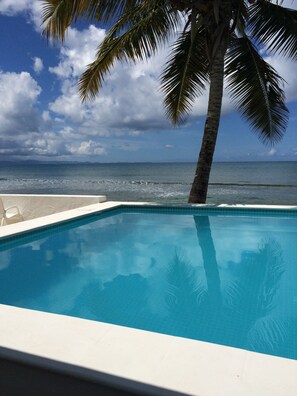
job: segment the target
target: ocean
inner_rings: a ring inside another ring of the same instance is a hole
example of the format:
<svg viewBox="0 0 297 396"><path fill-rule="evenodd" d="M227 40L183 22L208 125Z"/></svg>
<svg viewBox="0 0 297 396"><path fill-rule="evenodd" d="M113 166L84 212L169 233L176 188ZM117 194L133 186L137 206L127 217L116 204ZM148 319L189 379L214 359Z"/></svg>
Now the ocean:
<svg viewBox="0 0 297 396"><path fill-rule="evenodd" d="M164 203L186 203L195 171L196 163L133 163L99 164L7 164L0 164L0 193L5 194L11 193L22 194L75 194L106 195L109 200L134 201L148 201ZM211 175L207 203L215 203L268 204L276 204L297 205L297 162L251 162L239 163L214 163Z"/></svg>

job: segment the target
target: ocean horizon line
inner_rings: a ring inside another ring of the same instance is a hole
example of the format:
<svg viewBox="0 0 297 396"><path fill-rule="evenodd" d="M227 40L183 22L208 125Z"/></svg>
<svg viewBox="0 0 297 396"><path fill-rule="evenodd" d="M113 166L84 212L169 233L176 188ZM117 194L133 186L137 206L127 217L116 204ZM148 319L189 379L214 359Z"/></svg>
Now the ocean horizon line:
<svg viewBox="0 0 297 396"><path fill-rule="evenodd" d="M123 161L107 162L101 162L79 161L43 161L35 160L21 161L23 160L17 161L0 161L0 165L32 165L36 164L41 165L114 165L123 164L127 165L132 164L130 165L137 164L147 164L151 165L156 164L156 165L167 164L196 164L196 161L160 161L162 162L154 161L132 161L127 162ZM297 158L296 160L275 160L271 161L261 160L256 160L258 161L252 160L249 161L245 160L241 160L235 161L237 160L223 161L214 161L213 164L219 164L228 163L232 164L236 163L240 164L249 163L247 164L254 163L293 163L297 162Z"/></svg>

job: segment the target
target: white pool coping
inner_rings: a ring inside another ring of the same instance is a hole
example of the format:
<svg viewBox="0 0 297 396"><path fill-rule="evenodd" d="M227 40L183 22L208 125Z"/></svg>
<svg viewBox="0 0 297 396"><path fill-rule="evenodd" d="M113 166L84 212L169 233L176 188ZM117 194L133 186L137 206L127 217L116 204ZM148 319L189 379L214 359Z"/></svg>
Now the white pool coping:
<svg viewBox="0 0 297 396"><path fill-rule="evenodd" d="M92 370L151 385L191 395L216 396L243 396L247 395L260 396L277 396L281 395L292 396L297 394L297 361L194 340L187 339L98 322L8 306L0 304L0 348L0 358L10 353L14 357L14 351L22 352L29 363L32 356L48 359L70 365L70 372L73 367ZM7 226L1 228L0 237L10 236L49 225L124 205L141 205L145 203L105 202ZM224 208L228 207L297 210L297 206L284 206L218 205Z"/></svg>
<svg viewBox="0 0 297 396"><path fill-rule="evenodd" d="M106 196L100 195L57 195L53 194L49 195L43 194L0 194L0 198L3 202L5 208L12 207L17 207L23 219L27 221L33 219L81 207L106 201Z"/></svg>

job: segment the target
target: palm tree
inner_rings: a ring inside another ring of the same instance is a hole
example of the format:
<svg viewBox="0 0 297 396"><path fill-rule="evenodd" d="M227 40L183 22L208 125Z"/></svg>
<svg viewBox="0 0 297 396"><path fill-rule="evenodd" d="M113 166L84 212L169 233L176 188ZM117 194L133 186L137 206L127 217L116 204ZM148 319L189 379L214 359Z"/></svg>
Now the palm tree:
<svg viewBox="0 0 297 396"><path fill-rule="evenodd" d="M168 117L176 124L183 122L185 117L190 111L194 101L203 91L209 82L209 100L202 144L196 171L189 198L189 203L205 203L220 119L224 81L238 110L264 143L274 143L281 139L286 129L288 118L288 111L284 102L283 80L278 74L264 59L259 51L264 45L266 52L279 53L293 59L297 58L297 11L282 7L282 1L262 0L124 0L120 1L102 0L44 0L43 19L45 35L50 38L63 40L68 27L80 17L111 26L103 42L99 45L95 60L87 68L80 78L79 85L82 100L92 99L101 88L104 78L116 61L133 61L147 59L156 53L160 46L168 43L172 37L178 37L172 46L170 57L161 76L161 86L165 96L164 102Z"/></svg>
<svg viewBox="0 0 297 396"><path fill-rule="evenodd" d="M275 309L283 274L285 269L282 248L273 238L261 240L257 251L242 251L240 262L228 262L228 281L221 284L220 273L227 270L218 267L216 248L212 237L211 222L208 216L193 215L198 239L202 255L202 262L205 274L205 287L200 274L198 278L193 266L196 259L195 255L189 257L189 261L185 260L180 252L175 254L172 260L167 266L167 285L162 289L166 294L165 302L167 309L166 325L177 335L206 341L284 357L296 358L296 349L288 348L290 335L296 330L296 318L281 314Z"/></svg>

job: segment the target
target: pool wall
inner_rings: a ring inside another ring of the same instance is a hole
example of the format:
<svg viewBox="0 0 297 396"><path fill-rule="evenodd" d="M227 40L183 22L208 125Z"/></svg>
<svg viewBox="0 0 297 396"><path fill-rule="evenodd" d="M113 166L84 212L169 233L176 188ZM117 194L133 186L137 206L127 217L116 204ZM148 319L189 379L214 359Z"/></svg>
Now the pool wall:
<svg viewBox="0 0 297 396"><path fill-rule="evenodd" d="M132 394L170 394L169 391L189 395L214 396L220 395L237 396L257 395L262 396L278 396L282 394L292 396L297 394L297 361L204 342L160 334L109 324L8 306L0 304L0 366L6 364L7 371L4 376L0 376L0 390L4 385L9 386L7 377L14 378L15 370L19 370L24 374L31 371L33 377L40 378L46 371L49 379L51 373L65 377L95 383L100 387L107 378L111 379L110 386L116 385L123 391ZM5 238L80 217L111 210L123 206L143 206L143 203L107 202L94 204L0 228L1 236ZM297 206L273 207L269 206L219 205L214 208L230 208L267 210L271 209L284 210L297 210ZM202 209L215 207L194 205ZM38 373L38 369L43 370L43 374Z"/></svg>
<svg viewBox="0 0 297 396"><path fill-rule="evenodd" d="M83 395L94 396L103 395L107 396L150 395L162 395L173 396L184 395L179 392L170 391L104 373L51 360L0 347L0 366L1 374L0 378L1 394L6 395L19 395L26 396L39 395L46 396Z"/></svg>
<svg viewBox="0 0 297 396"><path fill-rule="evenodd" d="M88 196L78 195L74 196L66 195L32 195L26 194L22 195L16 194L4 194L0 195L5 207L17 206L25 221L61 212L92 204L100 203L106 201L106 196L101 195L95 196Z"/></svg>

